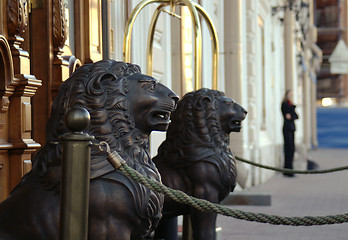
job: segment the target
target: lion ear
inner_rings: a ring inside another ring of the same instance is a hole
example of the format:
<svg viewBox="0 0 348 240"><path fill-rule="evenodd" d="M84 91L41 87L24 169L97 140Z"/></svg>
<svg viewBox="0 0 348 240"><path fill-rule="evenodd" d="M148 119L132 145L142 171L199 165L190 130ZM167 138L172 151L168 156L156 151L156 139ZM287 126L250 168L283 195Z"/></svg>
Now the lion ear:
<svg viewBox="0 0 348 240"><path fill-rule="evenodd" d="M218 104L219 104L217 99L214 99L212 103L212 106L214 110L217 110L218 108Z"/></svg>
<svg viewBox="0 0 348 240"><path fill-rule="evenodd" d="M89 80L86 85L86 91L88 95L97 95L95 96L103 95L106 91L108 87L108 82L111 81L115 80L118 78L116 76L110 73L104 73L106 74L101 74L96 76L92 76Z"/></svg>

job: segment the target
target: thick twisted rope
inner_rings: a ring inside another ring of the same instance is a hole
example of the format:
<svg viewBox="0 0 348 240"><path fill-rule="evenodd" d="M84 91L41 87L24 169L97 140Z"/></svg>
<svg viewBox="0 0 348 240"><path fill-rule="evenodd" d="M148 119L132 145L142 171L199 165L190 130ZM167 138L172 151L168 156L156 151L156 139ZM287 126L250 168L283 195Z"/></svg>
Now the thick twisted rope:
<svg viewBox="0 0 348 240"><path fill-rule="evenodd" d="M102 149L108 153L108 159L115 168L119 170L127 176L155 191L163 194L182 204L187 204L196 208L202 211L213 212L238 219L263 223L267 223L275 225L307 226L335 224L344 223L348 222L348 213L339 215L319 216L289 217L284 217L273 215L269 215L261 213L254 213L233 209L227 208L221 205L212 203L208 201L189 196L182 191L169 188L157 181L142 175L132 168L128 166L124 160L115 152L110 152L109 146L103 142L100 144L106 146L106 150Z"/></svg>
<svg viewBox="0 0 348 240"><path fill-rule="evenodd" d="M263 223L267 223L275 225L307 226L335 224L348 222L348 213L339 215L321 216L290 217L285 217L260 213L247 212L239 210L227 208L221 205L212 203L208 201L189 196L183 192L178 190L174 190L169 188L157 181L148 178L142 175L135 170L123 163L119 169L121 172L148 187L152 190L163 194L182 204L187 204L196 208L202 211L213 212L238 219Z"/></svg>
<svg viewBox="0 0 348 240"><path fill-rule="evenodd" d="M250 161L237 156L235 156L236 160L252 165L258 167L262 168L276 171L284 173L303 174L319 174L330 173L339 171L348 170L348 166L339 167L335 168L319 170L297 170L281 168L274 167L261 164Z"/></svg>

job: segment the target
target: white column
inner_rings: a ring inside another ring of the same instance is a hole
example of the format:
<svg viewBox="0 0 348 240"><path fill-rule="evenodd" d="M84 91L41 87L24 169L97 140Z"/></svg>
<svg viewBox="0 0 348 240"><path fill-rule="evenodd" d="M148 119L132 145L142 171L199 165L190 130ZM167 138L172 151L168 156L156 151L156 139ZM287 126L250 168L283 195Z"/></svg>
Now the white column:
<svg viewBox="0 0 348 240"><path fill-rule="evenodd" d="M311 82L311 107L312 105L311 113L312 119L311 123L312 129L312 145L314 148L318 147L317 129L317 119L316 102L317 95L316 88L316 82L315 84L312 80Z"/></svg>
<svg viewBox="0 0 348 240"><path fill-rule="evenodd" d="M295 23L294 12L288 7L287 7L284 14L284 47L285 55L284 53L285 59L285 83L286 89L290 89L294 91L296 97L295 80L295 76L296 72L295 67L296 67L294 63L295 62L294 49L294 21Z"/></svg>
<svg viewBox="0 0 348 240"><path fill-rule="evenodd" d="M311 119L311 143L314 148L318 147L317 130L317 121L316 102L316 97L317 99L316 90L316 83L312 80L314 79L310 79L310 97L311 115L310 113ZM314 4L314 0L309 0L309 4L310 8L309 9L310 13L309 20L310 18L309 26L312 26L314 23L314 7L313 9ZM315 67L312 73L314 76L315 72ZM313 41L312 44L316 44Z"/></svg>
<svg viewBox="0 0 348 240"><path fill-rule="evenodd" d="M246 60L247 70L246 74L247 90L247 106L248 114L246 120L248 124L248 148L247 150L248 154L244 154L247 158L253 161L258 162L259 158L258 151L258 141L259 127L257 118L258 114L257 105L257 23L258 16L257 5L258 5L256 0L246 0ZM250 170L249 177L249 181L248 185L254 185L256 176L255 168L249 166L245 166Z"/></svg>
<svg viewBox="0 0 348 240"><path fill-rule="evenodd" d="M244 56L245 58L243 35L243 5L245 0L224 0L224 47L225 91L226 96L232 98L246 109L248 108L246 99L247 99L247 87L245 76L245 63ZM248 140L248 133L247 120L243 122L243 128L241 133L230 133L230 145L231 149L236 155L249 158L249 152L246 146L248 145L247 138ZM237 182L243 187L245 186L248 172L244 165L237 161L238 175Z"/></svg>
<svg viewBox="0 0 348 240"><path fill-rule="evenodd" d="M312 132L311 125L311 113L312 109L311 102L311 84L312 80L311 80L308 72L309 68L308 69L305 73L304 71L303 84L303 107L304 107L303 111L304 115L303 118L304 128L303 126L304 134L304 144L306 145L306 149L310 149L311 147L311 130ZM308 60L308 56L305 52L305 60ZM309 61L306 61L306 65L309 66Z"/></svg>
<svg viewBox="0 0 348 240"><path fill-rule="evenodd" d="M242 82L243 78L242 73L242 0L224 0L224 7L225 25L224 29L225 37L224 41L225 49L225 75L226 77L225 82L226 96L231 97L241 104L242 100Z"/></svg>

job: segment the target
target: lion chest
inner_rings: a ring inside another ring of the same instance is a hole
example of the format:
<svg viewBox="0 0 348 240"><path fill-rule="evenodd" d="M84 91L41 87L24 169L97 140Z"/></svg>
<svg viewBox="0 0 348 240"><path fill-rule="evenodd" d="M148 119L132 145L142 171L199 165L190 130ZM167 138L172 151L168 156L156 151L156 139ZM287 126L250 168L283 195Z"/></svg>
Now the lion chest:
<svg viewBox="0 0 348 240"><path fill-rule="evenodd" d="M234 189L236 177L236 169L233 160L229 161L225 161L218 156L212 156L196 161L182 168L159 167L162 177L163 183L175 189L178 189L196 197L207 199L216 202L220 202Z"/></svg>

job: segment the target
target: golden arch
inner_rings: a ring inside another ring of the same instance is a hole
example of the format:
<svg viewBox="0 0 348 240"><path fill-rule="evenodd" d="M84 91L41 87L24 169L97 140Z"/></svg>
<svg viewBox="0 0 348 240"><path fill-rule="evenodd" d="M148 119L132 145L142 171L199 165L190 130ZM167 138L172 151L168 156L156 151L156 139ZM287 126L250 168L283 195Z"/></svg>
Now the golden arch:
<svg viewBox="0 0 348 240"><path fill-rule="evenodd" d="M127 22L125 32L123 49L124 61L129 62L131 54L131 35L133 26L136 18L140 11L146 6L152 3L162 3L157 8L154 13L151 21L147 44L147 74L152 74L153 56L153 41L156 24L160 14L165 6L172 5L184 5L188 7L191 15L194 27L194 32L195 46L194 50L195 82L194 86L196 90L201 88L202 84L201 72L202 60L202 33L198 13L204 18L208 25L208 27L212 41L212 50L213 54L212 69L212 88L217 90L218 58L218 40L216 31L211 19L203 8L199 4L186 0L175 1L171 0L144 0L138 4L132 12Z"/></svg>

